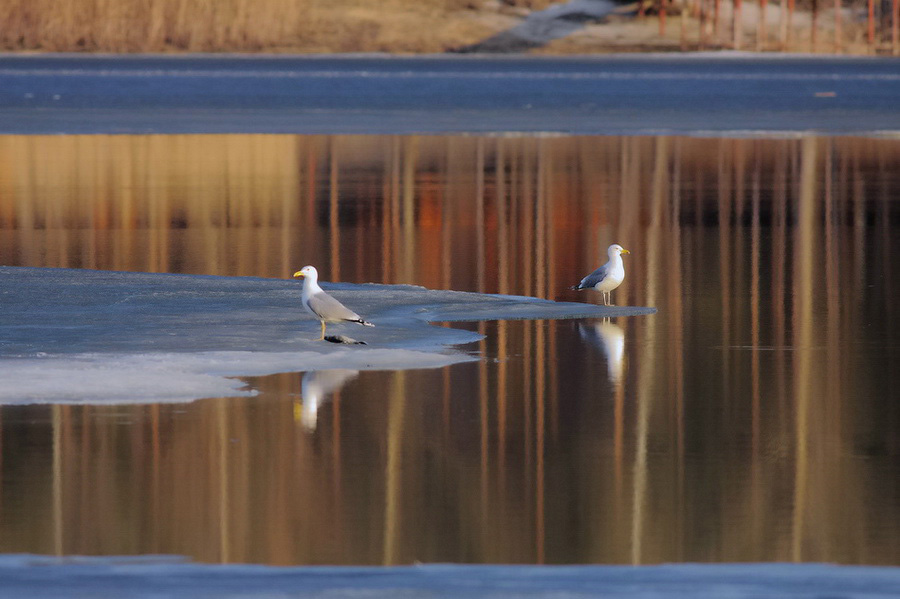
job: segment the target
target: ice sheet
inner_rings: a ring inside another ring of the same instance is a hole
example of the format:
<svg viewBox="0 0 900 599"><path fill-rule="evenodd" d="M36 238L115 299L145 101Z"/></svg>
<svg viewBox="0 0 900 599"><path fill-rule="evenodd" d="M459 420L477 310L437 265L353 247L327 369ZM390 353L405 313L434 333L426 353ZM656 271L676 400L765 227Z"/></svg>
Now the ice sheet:
<svg viewBox="0 0 900 599"><path fill-rule="evenodd" d="M668 54L604 55L574 57L528 56L444 56L138 55L41 54L4 56L0 69L0 132L21 134L96 133L210 133L399 134L448 133L504 134L785 136L798 135L896 135L900 129L900 111L895 110L900 89L900 59L892 57L672 52ZM549 31L578 26L557 18Z"/></svg>
<svg viewBox="0 0 900 599"><path fill-rule="evenodd" d="M300 305L300 281L290 280L36 268L0 267L0 397L0 403L66 403L187 401L204 397L253 395L255 391L235 377L336 368L361 369L431 368L479 358L474 353L453 347L479 340L477 332L434 326L428 322L528 318L571 318L647 314L653 309L603 306L520 297L431 290L408 285L322 285L341 301L376 324L373 329L352 325L329 325L328 332L342 334L367 342L364 346L337 345L318 341L319 325Z"/></svg>
<svg viewBox="0 0 900 599"><path fill-rule="evenodd" d="M367 599L407 597L452 598L531 598L680 599L762 598L807 599L817 598L884 599L900 597L900 568L803 564L687 564L648 566L516 566L492 565L425 565L390 567L296 567L284 568L238 565L204 565L180 563L174 557L146 556L127 558L53 558L23 555L0 556L0 599L26 597L33 599L56 597L101 599L178 597L183 599L363 597Z"/></svg>

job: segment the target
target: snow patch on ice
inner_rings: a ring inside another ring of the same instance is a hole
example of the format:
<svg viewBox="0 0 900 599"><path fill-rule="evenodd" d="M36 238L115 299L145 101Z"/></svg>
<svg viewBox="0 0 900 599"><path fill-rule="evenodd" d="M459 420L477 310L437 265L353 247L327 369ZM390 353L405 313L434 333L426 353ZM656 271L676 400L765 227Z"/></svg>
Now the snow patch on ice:
<svg viewBox="0 0 900 599"><path fill-rule="evenodd" d="M168 403L187 402L206 397L229 397L252 396L258 393L237 377L261 376L284 372L309 371L332 368L335 361L357 370L371 370L435 368L479 358L461 353L446 354L402 349L374 349L332 353L302 352L239 352L149 353L129 355L83 354L0 359L0 405L56 403L77 404L104 403Z"/></svg>

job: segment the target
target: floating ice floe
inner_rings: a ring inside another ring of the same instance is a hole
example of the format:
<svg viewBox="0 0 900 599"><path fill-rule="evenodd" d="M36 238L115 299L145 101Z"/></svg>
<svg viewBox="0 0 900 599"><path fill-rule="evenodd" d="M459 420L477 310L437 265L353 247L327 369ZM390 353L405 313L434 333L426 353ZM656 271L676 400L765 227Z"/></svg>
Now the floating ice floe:
<svg viewBox="0 0 900 599"><path fill-rule="evenodd" d="M482 338L472 331L433 326L434 321L570 318L651 314L652 308L613 307L521 297L433 290L408 285L322 284L336 297L377 325L352 334L367 345L342 345L318 341L319 325L300 306L300 286L295 280L115 272L65 269L0 267L0 397L0 404L31 403L113 403L190 401L205 397L254 395L255 391L237 377L338 368L360 370L430 368L479 359L478 355L453 348ZM353 325L334 325L337 333Z"/></svg>
<svg viewBox="0 0 900 599"><path fill-rule="evenodd" d="M849 599L878 599L897 598L900 587L900 568L814 564L761 563L757 564L679 564L646 566L423 565L386 567L278 567L243 565L208 565L180 562L176 556L151 556L99 558L73 557L57 558L27 555L0 556L0 599L75 597L98 599L127 597L131 599L171 597L186 599L357 597L372 599L407 597L494 599L516 597L535 599L564 598L671 599L746 599L753 598L810 599L823 597Z"/></svg>

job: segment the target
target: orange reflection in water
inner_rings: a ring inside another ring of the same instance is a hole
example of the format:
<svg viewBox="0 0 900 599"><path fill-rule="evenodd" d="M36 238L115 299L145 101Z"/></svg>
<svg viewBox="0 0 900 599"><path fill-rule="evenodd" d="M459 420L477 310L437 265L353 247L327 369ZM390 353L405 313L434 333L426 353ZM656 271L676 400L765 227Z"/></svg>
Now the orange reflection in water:
<svg viewBox="0 0 900 599"><path fill-rule="evenodd" d="M657 316L608 322L505 322L474 325L488 335L478 348L493 360L436 371L361 374L317 404L314 427L295 418L295 403L306 408L300 373L252 380L263 396L178 405L3 408L0 550L54 553L184 553L205 561L292 563L406 563L420 561L619 563L780 560L900 564L897 493L897 323L900 142L873 139L715 140L677 138L522 138L219 136L0 137L0 256L4 264L286 277L304 263L316 264L327 280L391 282L592 302L566 288L595 267L613 240L629 248L627 281L612 294L615 303L658 306Z"/></svg>

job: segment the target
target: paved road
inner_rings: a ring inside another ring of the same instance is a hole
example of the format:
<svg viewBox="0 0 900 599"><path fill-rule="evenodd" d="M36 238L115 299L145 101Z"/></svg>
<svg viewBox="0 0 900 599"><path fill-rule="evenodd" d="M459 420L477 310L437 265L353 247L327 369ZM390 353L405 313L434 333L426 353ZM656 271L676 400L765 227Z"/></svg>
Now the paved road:
<svg viewBox="0 0 900 599"><path fill-rule="evenodd" d="M654 55L565 58L440 56L407 58L365 57L132 56L124 57L69 55L0 56L0 133L203 133L226 132L301 133L474 133L659 134L761 135L812 132L824 134L898 134L900 130L900 59L863 58Z"/></svg>

